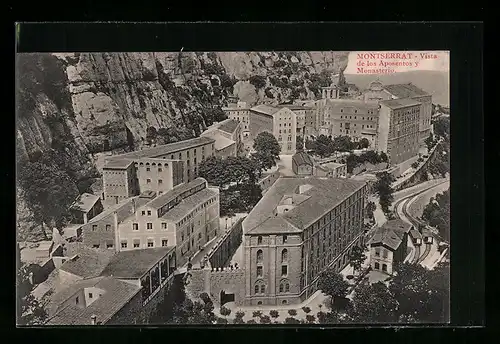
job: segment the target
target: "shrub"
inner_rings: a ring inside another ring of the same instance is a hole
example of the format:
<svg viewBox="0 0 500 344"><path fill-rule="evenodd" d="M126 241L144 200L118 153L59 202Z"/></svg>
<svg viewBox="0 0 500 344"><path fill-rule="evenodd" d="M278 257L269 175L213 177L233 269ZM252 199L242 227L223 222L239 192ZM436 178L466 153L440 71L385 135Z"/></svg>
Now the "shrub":
<svg viewBox="0 0 500 344"><path fill-rule="evenodd" d="M207 303L211 302L211 300L209 296L206 292L204 292L199 295L199 296L201 300L205 303Z"/></svg>
<svg viewBox="0 0 500 344"><path fill-rule="evenodd" d="M413 162L411 165L411 167L415 169L419 166L418 162Z"/></svg>
<svg viewBox="0 0 500 344"><path fill-rule="evenodd" d="M231 310L226 307L222 306L220 309L220 311L221 315L225 316L229 316L231 314Z"/></svg>
<svg viewBox="0 0 500 344"><path fill-rule="evenodd" d="M299 324L300 322L300 321L292 317L289 317L285 319L285 324Z"/></svg>
<svg viewBox="0 0 500 344"><path fill-rule="evenodd" d="M267 324L271 323L271 320L269 316L267 315L263 315L260 319L260 323L263 324Z"/></svg>
<svg viewBox="0 0 500 344"><path fill-rule="evenodd" d="M228 320L224 318L219 318L221 317L217 318L216 323L219 324L227 324L228 322Z"/></svg>
<svg viewBox="0 0 500 344"><path fill-rule="evenodd" d="M303 309L302 310L307 314L311 312L311 309L309 307L305 306L301 308Z"/></svg>
<svg viewBox="0 0 500 344"><path fill-rule="evenodd" d="M279 316L279 312L276 310L271 310L269 313L271 317L276 318Z"/></svg>
<svg viewBox="0 0 500 344"><path fill-rule="evenodd" d="M260 317L262 316L262 312L260 311L254 311L252 314L253 317Z"/></svg>
<svg viewBox="0 0 500 344"><path fill-rule="evenodd" d="M315 323L316 319L314 316L315 315L308 315L310 314L306 315L306 319L308 323Z"/></svg>
<svg viewBox="0 0 500 344"><path fill-rule="evenodd" d="M240 317L236 317L233 322L235 324L245 324L244 320Z"/></svg>
<svg viewBox="0 0 500 344"><path fill-rule="evenodd" d="M288 314L292 316L296 316L297 315L297 311L293 309L289 310L288 309Z"/></svg>
<svg viewBox="0 0 500 344"><path fill-rule="evenodd" d="M245 323L250 324L256 324L257 322L253 319L249 320Z"/></svg>
<svg viewBox="0 0 500 344"><path fill-rule="evenodd" d="M262 76L258 75L254 75L249 78L249 82L257 89L259 89L263 88L266 84L266 78Z"/></svg>
<svg viewBox="0 0 500 344"><path fill-rule="evenodd" d="M243 311L239 311L235 313L235 317L238 318L242 318L246 315L245 314Z"/></svg>

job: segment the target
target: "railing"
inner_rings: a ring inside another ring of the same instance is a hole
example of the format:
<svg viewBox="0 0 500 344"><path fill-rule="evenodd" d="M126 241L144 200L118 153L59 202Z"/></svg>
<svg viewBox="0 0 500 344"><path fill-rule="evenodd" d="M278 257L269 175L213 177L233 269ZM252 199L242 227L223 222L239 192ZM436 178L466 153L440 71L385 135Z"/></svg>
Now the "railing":
<svg viewBox="0 0 500 344"><path fill-rule="evenodd" d="M159 287L156 288L143 302L143 306L144 306L148 303L157 295L159 291L163 289L163 287L169 283L173 278L173 275L168 276L163 282L160 283Z"/></svg>

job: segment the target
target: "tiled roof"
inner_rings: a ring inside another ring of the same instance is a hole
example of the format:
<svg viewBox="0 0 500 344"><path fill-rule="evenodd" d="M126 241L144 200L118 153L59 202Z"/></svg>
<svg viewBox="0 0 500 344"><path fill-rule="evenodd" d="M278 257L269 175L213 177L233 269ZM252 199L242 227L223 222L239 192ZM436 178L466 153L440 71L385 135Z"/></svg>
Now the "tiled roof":
<svg viewBox="0 0 500 344"><path fill-rule="evenodd" d="M293 104L283 104L285 105L280 105L280 107L285 107L293 111L294 110L308 110L313 109L312 107L308 106Z"/></svg>
<svg viewBox="0 0 500 344"><path fill-rule="evenodd" d="M340 167L345 166L345 164L342 164L333 162L329 162L327 163L321 164L320 166L326 169L330 170L334 170Z"/></svg>
<svg viewBox="0 0 500 344"><path fill-rule="evenodd" d="M217 195L216 191L212 189L206 188L184 199L178 204L173 208L163 215L161 218L174 222L176 222L184 217L188 214L197 206L201 203Z"/></svg>
<svg viewBox="0 0 500 344"><path fill-rule="evenodd" d="M353 107L357 109L370 110L374 110L378 109L378 102L376 101L368 101L353 99L328 99L328 106L332 109L349 107Z"/></svg>
<svg viewBox="0 0 500 344"><path fill-rule="evenodd" d="M371 245L381 244L386 246L394 250L398 248L402 241L404 237L404 233L409 232L413 225L407 223L400 219L392 220L386 222L382 227L378 228L375 234L371 240Z"/></svg>
<svg viewBox="0 0 500 344"><path fill-rule="evenodd" d="M281 109L279 108L267 105L262 104L251 108L250 110L254 112L256 112L271 116L272 115Z"/></svg>
<svg viewBox="0 0 500 344"><path fill-rule="evenodd" d="M133 160L130 160L126 158L109 158L109 160L106 160L106 162L103 168L106 169L127 169L133 162Z"/></svg>
<svg viewBox="0 0 500 344"><path fill-rule="evenodd" d="M95 195L87 193L84 193L72 204L71 208L77 210L87 213L91 210L94 205L99 201L99 197Z"/></svg>
<svg viewBox="0 0 500 344"><path fill-rule="evenodd" d="M170 252L175 250L175 247L171 246L169 247L164 247L141 249L137 249L117 252L112 258L109 263L104 269L101 274L101 276L112 276L116 278L131 279L136 279L141 277L146 273L159 261L170 253Z"/></svg>
<svg viewBox="0 0 500 344"><path fill-rule="evenodd" d="M225 132L233 134L237 128L239 124L240 123L233 119L227 119L219 123L218 124L218 129Z"/></svg>
<svg viewBox="0 0 500 344"><path fill-rule="evenodd" d="M133 214L133 203L135 202L136 209L142 206L150 201L150 199L137 196L135 197L126 199L119 203L107 209L91 219L88 223L89 224L97 222L109 216L112 216L114 212L117 212L118 220L119 223L123 222L127 218Z"/></svg>
<svg viewBox="0 0 500 344"><path fill-rule="evenodd" d="M243 223L244 232L246 233L258 226L263 227L258 231L265 231L266 226L262 226L269 217L274 217L273 212L280 203L284 195L296 193L297 189L302 185L310 185L313 187L302 194L310 197L283 215L277 215L287 221L294 227L300 229L304 229L336 206L348 197L365 185L365 182L357 181L349 179L341 179L321 178L311 177L307 178L295 177L281 177L272 185L246 218Z"/></svg>
<svg viewBox="0 0 500 344"><path fill-rule="evenodd" d="M140 291L141 287L137 285L109 277L101 277L76 283L72 291L76 286L75 292L83 288L90 287L100 288L105 292L96 300L85 308L79 307L76 305L70 304L59 310L46 324L49 325L91 325L91 316L96 315L96 322L104 324L115 314L121 309ZM68 298L73 295L72 293Z"/></svg>
<svg viewBox="0 0 500 344"><path fill-rule="evenodd" d="M380 104L382 104L392 109L396 109L408 107L413 106L421 105L421 102L408 98L400 98L402 99L397 99L387 100L381 101Z"/></svg>
<svg viewBox="0 0 500 344"><path fill-rule="evenodd" d="M303 165L304 164L313 166L313 162L312 158L306 153L304 152L300 152L293 155L292 158L298 166L299 165Z"/></svg>
<svg viewBox="0 0 500 344"><path fill-rule="evenodd" d="M406 83L408 84L396 84L388 85L384 86L384 90L385 89L390 93L395 96L399 98L407 98L423 96L429 95L429 94L411 83Z"/></svg>
<svg viewBox="0 0 500 344"><path fill-rule="evenodd" d="M191 189L204 184L206 185L206 180L202 178L196 178L196 179L187 183L180 184L173 189L155 198L146 206L158 209L169 203L171 201L175 199L183 193Z"/></svg>
<svg viewBox="0 0 500 344"><path fill-rule="evenodd" d="M280 216L275 217L269 217L260 225L250 230L245 234L253 234L251 235L259 234L282 233L287 233L300 232L302 231L294 227L288 222Z"/></svg>
<svg viewBox="0 0 500 344"><path fill-rule="evenodd" d="M209 144L215 141L211 139L206 137L199 137L197 138L191 139L169 144L157 146L155 147L118 155L108 158L107 161L111 161L125 159L131 159L133 160L143 158L154 158L160 156L174 153L183 150L197 147L203 145Z"/></svg>
<svg viewBox="0 0 500 344"><path fill-rule="evenodd" d="M235 144L235 141L228 138L224 136L219 132L217 130L207 134L212 138L215 140L215 149L218 151Z"/></svg>
<svg viewBox="0 0 500 344"><path fill-rule="evenodd" d="M60 268L60 269L85 279L99 276L110 261L114 254L114 250L100 250L89 248L82 248L75 257L65 262Z"/></svg>

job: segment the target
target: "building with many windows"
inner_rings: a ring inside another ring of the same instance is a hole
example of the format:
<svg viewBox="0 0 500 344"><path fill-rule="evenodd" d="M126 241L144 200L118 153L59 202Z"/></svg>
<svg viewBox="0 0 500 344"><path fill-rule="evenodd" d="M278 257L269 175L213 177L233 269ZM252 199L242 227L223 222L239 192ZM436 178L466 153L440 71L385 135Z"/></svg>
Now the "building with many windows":
<svg viewBox="0 0 500 344"><path fill-rule="evenodd" d="M191 181L197 177L199 166L204 159L215 155L215 140L208 137L199 137L197 138L113 156L107 159L103 171L103 198L105 203L109 205L117 204L122 201L146 191L165 192L182 183Z"/></svg>
<svg viewBox="0 0 500 344"><path fill-rule="evenodd" d="M387 221L382 227L378 228L370 242L370 264L373 270L384 272L388 274L392 274L396 264L403 262L407 254L407 242L410 231L414 230L412 225L407 223L400 219Z"/></svg>
<svg viewBox="0 0 500 344"><path fill-rule="evenodd" d="M239 102L230 103L227 107L221 108L229 118L237 121L241 123L241 130L243 138L247 138L250 134L250 120L249 116L250 112L250 107L248 107L246 102L237 101Z"/></svg>
<svg viewBox="0 0 500 344"><path fill-rule="evenodd" d="M198 178L190 182L181 184L171 190L160 195L153 191L144 192L140 195L126 200L112 207L95 217L82 227L82 235L84 244L91 247L112 249L116 251L122 251L172 246L176 246L177 262L182 265L196 252L219 233L219 190L208 186L206 180Z"/></svg>
<svg viewBox="0 0 500 344"><path fill-rule="evenodd" d="M386 100L380 102L379 119L379 124L376 147L378 151L386 152L391 164L398 164L418 155L420 144L419 137L419 123L420 119L421 103L415 100L408 98Z"/></svg>
<svg viewBox="0 0 500 344"><path fill-rule="evenodd" d="M355 245L363 247L363 216L366 193L366 183L346 179L339 179L308 177L282 177L273 184L243 222L244 244L245 297L244 304L249 305L263 305L294 304L302 302L317 290L317 283L320 273L328 267L332 267L337 271L341 271L348 263L348 254Z"/></svg>
<svg viewBox="0 0 500 344"><path fill-rule="evenodd" d="M285 107L275 107L267 105L259 105L250 109L250 135L253 140L260 133L266 131L272 134L277 140L281 148L281 154L294 154L296 151L297 129L297 116L295 112Z"/></svg>

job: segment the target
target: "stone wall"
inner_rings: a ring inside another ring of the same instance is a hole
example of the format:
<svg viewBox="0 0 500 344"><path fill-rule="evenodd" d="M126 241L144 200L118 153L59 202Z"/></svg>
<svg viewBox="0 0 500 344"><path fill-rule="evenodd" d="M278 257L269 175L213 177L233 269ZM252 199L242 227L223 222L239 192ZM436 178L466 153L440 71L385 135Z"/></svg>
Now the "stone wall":
<svg viewBox="0 0 500 344"><path fill-rule="evenodd" d="M269 189L280 176L280 174L278 170L265 176L260 180L258 181L258 185L261 187L263 195L268 189Z"/></svg>
<svg viewBox="0 0 500 344"><path fill-rule="evenodd" d="M234 294L235 298L235 303L238 305L242 305L244 301L245 297L245 270L240 268L231 270L231 269L226 267L221 271L210 271L210 290L209 294L212 299L220 305L221 299L221 291L223 291L227 294Z"/></svg>
<svg viewBox="0 0 500 344"><path fill-rule="evenodd" d="M245 217L238 220L230 229L226 231L218 241L216 245L208 252L208 259L210 263L210 266L214 268L218 267L222 267L226 266L229 262L230 258L234 255L239 246L241 245L243 232L242 226L242 222Z"/></svg>

